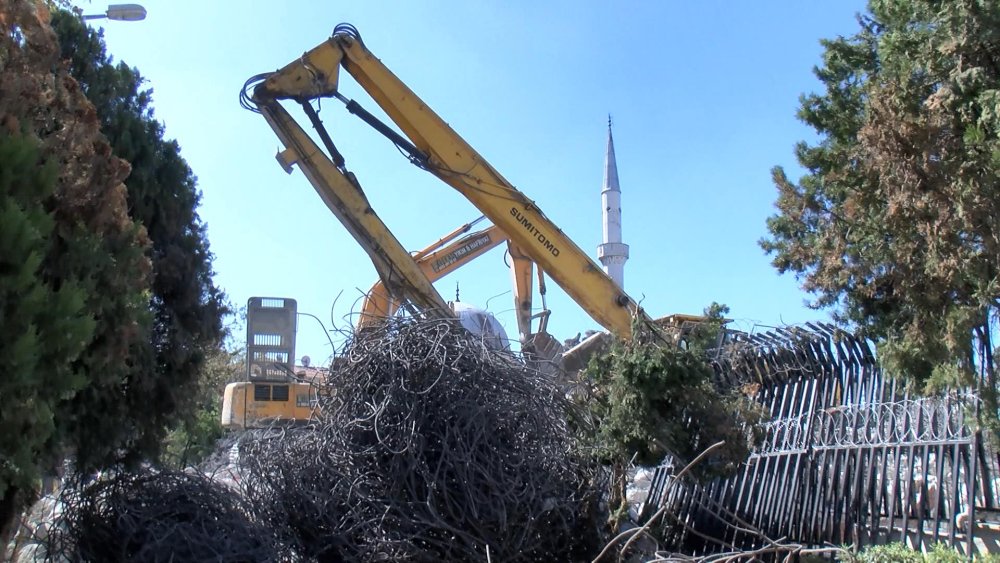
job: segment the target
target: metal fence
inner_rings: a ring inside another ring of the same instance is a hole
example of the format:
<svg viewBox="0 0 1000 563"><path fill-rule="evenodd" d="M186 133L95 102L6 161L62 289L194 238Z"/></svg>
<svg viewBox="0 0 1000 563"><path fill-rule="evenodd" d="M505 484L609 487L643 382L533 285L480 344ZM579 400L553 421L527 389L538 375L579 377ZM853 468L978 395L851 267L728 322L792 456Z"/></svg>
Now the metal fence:
<svg viewBox="0 0 1000 563"><path fill-rule="evenodd" d="M666 504L663 531L670 548L694 554L763 547L769 538L813 545L866 545L902 540L916 548L941 541L974 554L978 519L996 509L1000 470L996 453L965 420L977 403L973 394L954 394L930 398L911 397L898 382L883 376L868 342L826 325L808 325L804 328L776 330L747 338L743 351L719 365L719 376L730 385L755 386L758 399L771 413L765 440L736 476L703 484L684 481L671 488L673 467L665 465L655 471L649 496L640 514L647 518Z"/></svg>

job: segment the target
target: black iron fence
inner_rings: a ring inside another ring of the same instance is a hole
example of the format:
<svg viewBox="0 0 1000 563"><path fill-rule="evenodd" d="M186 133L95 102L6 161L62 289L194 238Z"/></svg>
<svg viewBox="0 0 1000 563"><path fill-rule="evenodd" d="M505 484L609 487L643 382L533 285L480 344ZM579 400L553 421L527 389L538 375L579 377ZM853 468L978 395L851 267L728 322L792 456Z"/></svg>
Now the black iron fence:
<svg viewBox="0 0 1000 563"><path fill-rule="evenodd" d="M768 541L784 540L813 545L866 545L902 540L915 547L942 541L973 554L980 520L996 510L1000 470L997 453L966 420L978 403L971 393L925 398L911 397L899 383L882 375L868 342L826 325L809 325L805 328L779 330L747 338L745 349L719 366L719 375L731 385L750 386L771 414L765 441L736 476L703 484L684 481L671 488L673 468L666 464L655 472L649 496L640 514L647 518L665 505L663 531L671 548L694 554L763 547Z"/></svg>

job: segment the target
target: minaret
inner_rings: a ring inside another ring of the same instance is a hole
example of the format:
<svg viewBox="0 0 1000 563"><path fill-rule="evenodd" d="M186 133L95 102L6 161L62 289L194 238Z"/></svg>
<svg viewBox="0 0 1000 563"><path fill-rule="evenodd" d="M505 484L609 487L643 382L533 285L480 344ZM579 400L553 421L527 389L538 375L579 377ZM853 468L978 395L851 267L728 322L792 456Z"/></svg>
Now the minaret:
<svg viewBox="0 0 1000 563"><path fill-rule="evenodd" d="M620 288L624 289L623 274L624 265L629 257L629 246L622 242L620 189L611 128L612 122L609 114L608 125L608 136L603 187L602 191L603 217L603 244L598 246L598 257L604 267L605 272L617 283Z"/></svg>

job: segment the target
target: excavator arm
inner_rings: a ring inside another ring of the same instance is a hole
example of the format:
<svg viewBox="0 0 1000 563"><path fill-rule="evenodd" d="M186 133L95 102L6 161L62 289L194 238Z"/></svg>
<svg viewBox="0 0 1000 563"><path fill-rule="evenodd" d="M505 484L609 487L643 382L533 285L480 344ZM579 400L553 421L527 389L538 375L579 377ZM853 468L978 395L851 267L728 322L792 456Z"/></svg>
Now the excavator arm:
<svg viewBox="0 0 1000 563"><path fill-rule="evenodd" d="M407 252L370 206L355 176L344 168L334 163L276 100L257 100L256 108L270 125L286 148L276 156L285 171L291 173L293 165L298 165L329 209L343 224L371 259L384 285L397 295L414 304L422 314L430 317L443 318L449 315L446 303Z"/></svg>
<svg viewBox="0 0 1000 563"><path fill-rule="evenodd" d="M430 282L434 282L498 246L507 240L507 236L496 226L470 233L471 223L459 228L412 256L413 260ZM362 305L362 311L357 324L359 329L376 325L383 319L396 313L402 303L381 279L367 293Z"/></svg>
<svg viewBox="0 0 1000 563"><path fill-rule="evenodd" d="M524 337L524 319L530 320L530 263L536 264L601 325L620 336L629 336L635 316L648 320L635 301L622 291L587 254L546 217L536 204L511 184L368 50L354 27L343 25L336 28L332 37L283 68L265 77L253 90L252 101L266 109L282 99L295 100L304 104L321 97L335 98L345 103L348 110L362 118L407 153L413 163L435 175L458 191L509 237L514 259L515 286L529 290L528 296L518 295L518 323ZM403 133L405 137L378 120L354 101L343 97L338 88L341 67L347 71L382 109ZM514 250L528 259L519 263ZM371 243L363 236L359 241L364 246ZM305 155L297 149L296 155L301 159ZM327 149L335 151L331 140ZM417 278L427 280L421 272Z"/></svg>
<svg viewBox="0 0 1000 563"><path fill-rule="evenodd" d="M543 271L538 270L537 274L543 309L538 313L532 313L533 273L535 273L531 259L512 243L504 232L495 226L469 233L474 223L486 217L480 217L477 221L463 225L412 256L413 259L429 280L433 283L505 242L508 244L508 255L512 261L511 267L514 298L517 311L517 321L522 343L530 342L541 333L546 333L547 320L550 313L545 303L545 288ZM377 325L383 319L396 313L402 304L381 280L374 284L365 296L358 324L359 328ZM539 319L539 331L532 331L532 320Z"/></svg>

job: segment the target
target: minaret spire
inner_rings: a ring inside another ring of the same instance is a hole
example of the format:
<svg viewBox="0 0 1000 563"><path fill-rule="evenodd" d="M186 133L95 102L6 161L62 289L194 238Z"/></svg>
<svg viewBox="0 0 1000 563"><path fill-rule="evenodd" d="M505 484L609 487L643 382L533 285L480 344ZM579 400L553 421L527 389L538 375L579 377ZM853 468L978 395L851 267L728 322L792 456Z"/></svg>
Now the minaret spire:
<svg viewBox="0 0 1000 563"><path fill-rule="evenodd" d="M629 248L627 244L622 243L621 214L621 195L612 132L612 120L609 113L608 120L608 135L603 186L602 190L603 218L603 244L598 246L598 256L606 272L620 287L624 289L623 274L624 265L629 257Z"/></svg>

